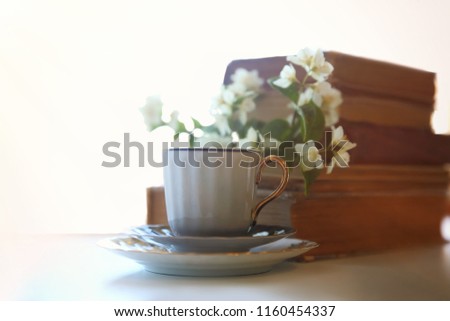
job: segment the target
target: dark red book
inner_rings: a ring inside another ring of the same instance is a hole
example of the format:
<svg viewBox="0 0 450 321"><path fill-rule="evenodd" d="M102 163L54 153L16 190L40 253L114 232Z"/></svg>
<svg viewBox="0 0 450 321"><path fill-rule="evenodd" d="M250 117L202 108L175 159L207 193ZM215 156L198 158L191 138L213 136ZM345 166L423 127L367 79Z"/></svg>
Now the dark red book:
<svg viewBox="0 0 450 321"><path fill-rule="evenodd" d="M432 109L434 105L435 93L435 73L391 63L372 59L358 57L346 54L331 51L325 53L326 59L334 66L334 70L328 81L345 94L353 93L380 96L387 98L394 98L421 103L422 105ZM285 56L274 57L236 60L232 61L227 67L224 79L225 84L230 83L230 77L237 68L244 68L250 70L257 69L261 77L265 79L278 76L284 65L288 63ZM301 79L305 76L302 68L297 68L298 78ZM266 88L270 87L266 84Z"/></svg>

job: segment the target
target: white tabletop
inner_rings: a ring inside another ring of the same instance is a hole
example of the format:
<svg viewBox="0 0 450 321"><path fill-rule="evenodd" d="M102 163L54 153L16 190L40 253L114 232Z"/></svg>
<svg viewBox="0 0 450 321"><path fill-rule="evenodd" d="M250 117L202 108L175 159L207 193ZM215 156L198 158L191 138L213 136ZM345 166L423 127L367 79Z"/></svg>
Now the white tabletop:
<svg viewBox="0 0 450 321"><path fill-rule="evenodd" d="M207 278L199 277L179 277L160 275L146 272L139 264L98 247L95 243L107 235L50 235L44 236L11 237L1 241L0 248L0 300L262 300L450 300L450 244L431 246L413 249L389 251L382 253L334 259L317 260L309 263L284 262L269 273L248 276Z"/></svg>

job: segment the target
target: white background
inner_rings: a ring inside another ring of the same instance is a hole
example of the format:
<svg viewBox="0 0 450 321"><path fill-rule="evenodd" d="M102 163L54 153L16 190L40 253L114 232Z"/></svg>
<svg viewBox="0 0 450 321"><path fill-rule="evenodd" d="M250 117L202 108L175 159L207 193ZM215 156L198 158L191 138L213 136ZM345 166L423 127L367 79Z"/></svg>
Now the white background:
<svg viewBox="0 0 450 321"><path fill-rule="evenodd" d="M439 132L449 131L450 87L450 18L450 2L417 0L337 1L242 1L169 1L134 0L130 1L58 1L44 0L40 1L0 0L0 232L117 232L145 222L145 187L161 183L161 172L148 167L105 168L100 165L105 160L101 147L108 141L123 142L123 133L130 132L132 139L144 142L150 140L138 111L148 95L160 93L169 106L201 115L208 109L209 100L221 83L227 63L232 59L293 54L305 46L343 52L407 65L436 72L438 76L437 112L434 118L435 129Z"/></svg>

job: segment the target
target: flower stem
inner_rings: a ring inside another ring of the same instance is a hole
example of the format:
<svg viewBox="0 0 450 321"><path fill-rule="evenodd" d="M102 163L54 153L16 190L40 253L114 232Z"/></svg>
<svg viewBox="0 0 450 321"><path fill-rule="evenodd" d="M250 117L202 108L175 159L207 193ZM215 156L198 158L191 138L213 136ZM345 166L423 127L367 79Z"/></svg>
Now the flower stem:
<svg viewBox="0 0 450 321"><path fill-rule="evenodd" d="M310 75L308 72L307 72L305 76L302 81L301 86L302 87L301 89L302 91L305 86L305 84Z"/></svg>

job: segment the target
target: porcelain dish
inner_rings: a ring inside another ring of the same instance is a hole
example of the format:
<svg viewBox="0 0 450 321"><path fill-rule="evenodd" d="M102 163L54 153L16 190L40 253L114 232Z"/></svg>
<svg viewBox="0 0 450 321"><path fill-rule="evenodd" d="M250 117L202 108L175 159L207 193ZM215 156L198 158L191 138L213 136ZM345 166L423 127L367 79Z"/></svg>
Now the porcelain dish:
<svg viewBox="0 0 450 321"><path fill-rule="evenodd" d="M98 245L111 251L116 254L127 257L144 266L147 271L160 274L183 276L231 276L256 274L270 271L275 266L286 260L300 255L318 246L315 242L297 239L287 238L268 244L253 248L246 252L209 253L172 252L164 247L150 244L129 236L120 236L99 241Z"/></svg>
<svg viewBox="0 0 450 321"><path fill-rule="evenodd" d="M210 236L206 237L184 236L177 236L173 234L169 226L163 225L142 225L131 229L127 234L144 242L163 246L173 251L186 252L208 253L227 252L245 252L255 247L273 242L294 235L296 231L290 227L260 225L256 225L247 235L237 236Z"/></svg>

